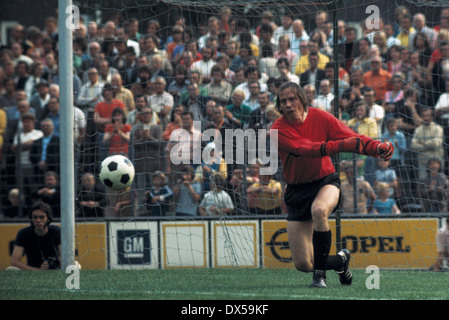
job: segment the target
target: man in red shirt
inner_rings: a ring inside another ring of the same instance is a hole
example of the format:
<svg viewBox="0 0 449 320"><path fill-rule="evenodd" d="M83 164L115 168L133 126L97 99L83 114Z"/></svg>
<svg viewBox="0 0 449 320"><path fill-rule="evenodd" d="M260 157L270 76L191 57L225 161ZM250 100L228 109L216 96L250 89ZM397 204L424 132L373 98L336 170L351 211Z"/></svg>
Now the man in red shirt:
<svg viewBox="0 0 449 320"><path fill-rule="evenodd" d="M376 56L371 59L371 70L366 72L363 76L363 84L368 87L374 88L376 94L375 97L376 102L384 101L385 97L385 93L391 90L391 81L392 75L387 71L382 68L382 60L380 56Z"/></svg>
<svg viewBox="0 0 449 320"><path fill-rule="evenodd" d="M329 255L331 244L331 232L327 217L338 207L340 199L340 176L336 173L330 157L341 152L352 152L387 159L391 158L394 150L392 144L380 142L356 133L328 112L323 111L316 108L307 108L307 99L304 89L292 82L287 82L279 88L276 106L283 115L273 125L271 130L277 130L278 142L278 152L283 164L284 178L287 183L287 187L284 198L288 213L288 237L294 263L298 270L306 272L314 272L311 287L326 288L325 270L336 270L343 285L350 285L352 281L352 274L349 269L350 252L344 249L336 255Z"/></svg>
<svg viewBox="0 0 449 320"><path fill-rule="evenodd" d="M112 113L114 109L118 107L125 111L125 106L123 102L119 100L113 98L114 94L112 84L106 83L102 89L102 93L104 100L96 104L94 110L94 122L96 125L97 146L98 150L97 155L97 160L101 162L107 155L108 151L108 147L104 144L103 140L105 132L106 125L112 123Z"/></svg>

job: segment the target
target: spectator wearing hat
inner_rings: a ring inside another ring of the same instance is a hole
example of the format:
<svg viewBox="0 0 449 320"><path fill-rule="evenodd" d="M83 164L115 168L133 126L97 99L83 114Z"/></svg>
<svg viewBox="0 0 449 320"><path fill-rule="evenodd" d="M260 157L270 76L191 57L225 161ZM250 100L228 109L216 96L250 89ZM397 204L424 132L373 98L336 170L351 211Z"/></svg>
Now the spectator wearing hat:
<svg viewBox="0 0 449 320"><path fill-rule="evenodd" d="M36 117L38 121L42 119L45 108L49 101L50 100L49 85L47 81L44 80L37 84L36 88L37 92L33 95L29 101L30 107L34 109L35 111Z"/></svg>

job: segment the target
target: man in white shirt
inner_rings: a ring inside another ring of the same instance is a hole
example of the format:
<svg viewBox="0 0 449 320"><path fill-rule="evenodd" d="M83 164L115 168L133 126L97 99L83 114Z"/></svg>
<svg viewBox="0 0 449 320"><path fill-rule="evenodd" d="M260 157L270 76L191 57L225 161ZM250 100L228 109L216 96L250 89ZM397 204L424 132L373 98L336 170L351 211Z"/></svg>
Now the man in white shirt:
<svg viewBox="0 0 449 320"><path fill-rule="evenodd" d="M24 192L27 196L31 195L32 190L32 186L34 186L34 170L33 165L30 159L30 152L33 142L43 137L43 132L39 130L35 129L36 119L35 115L31 113L25 113L21 115L22 130L17 132L14 136L13 143L10 150L16 154L16 160L18 157L21 165L16 167L16 179L22 178L22 182L24 186ZM28 104L24 99L17 104Z"/></svg>
<svg viewBox="0 0 449 320"><path fill-rule="evenodd" d="M172 108L174 104L174 99L172 95L165 91L166 83L165 79L161 76L159 76L154 80L153 85L154 91L155 93L150 96L149 102L150 108L158 114L160 121L161 126L162 124L162 130L164 130L166 126L170 121L170 113Z"/></svg>
<svg viewBox="0 0 449 320"><path fill-rule="evenodd" d="M103 100L102 93L103 85L99 81L99 71L95 68L90 68L88 71L88 82L84 84L81 88L80 94L79 94L77 102L77 106L84 110L87 116L88 111L93 112L95 105L99 102Z"/></svg>
<svg viewBox="0 0 449 320"><path fill-rule="evenodd" d="M334 100L334 96L331 92L331 89L329 80L325 79L320 82L320 93L317 98L313 101L312 105L320 109L328 112L333 113L332 106L332 101Z"/></svg>
<svg viewBox="0 0 449 320"><path fill-rule="evenodd" d="M293 17L292 15L288 13L284 13L281 21L282 25L276 29L273 36L275 40L276 45L280 44L279 43L279 37L284 34L289 36L290 40L292 40L294 36L293 27Z"/></svg>
<svg viewBox="0 0 449 320"><path fill-rule="evenodd" d="M210 79L211 75L212 67L217 63L210 58L214 55L213 50L213 48L207 45L206 46L205 45L201 51L202 59L202 60L194 62L191 66L191 69L195 69L200 71L202 75L203 79Z"/></svg>

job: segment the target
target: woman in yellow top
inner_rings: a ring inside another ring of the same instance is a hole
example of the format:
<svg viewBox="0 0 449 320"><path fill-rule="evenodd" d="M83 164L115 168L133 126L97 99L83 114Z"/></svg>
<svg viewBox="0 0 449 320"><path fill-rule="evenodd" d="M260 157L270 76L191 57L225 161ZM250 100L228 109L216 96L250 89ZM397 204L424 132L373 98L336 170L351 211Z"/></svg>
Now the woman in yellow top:
<svg viewBox="0 0 449 320"><path fill-rule="evenodd" d="M281 208L282 202L282 187L281 183L273 179L271 175L260 175L260 181L253 184L247 189L247 193L248 197L252 197L256 200L257 208L257 214L269 215L274 214L281 214L282 212Z"/></svg>

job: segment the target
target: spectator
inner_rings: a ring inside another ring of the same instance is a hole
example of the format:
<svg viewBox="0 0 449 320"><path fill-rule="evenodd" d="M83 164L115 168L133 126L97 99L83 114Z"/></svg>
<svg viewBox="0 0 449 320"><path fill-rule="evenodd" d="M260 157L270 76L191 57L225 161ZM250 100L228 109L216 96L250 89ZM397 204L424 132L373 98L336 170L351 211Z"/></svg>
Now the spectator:
<svg viewBox="0 0 449 320"><path fill-rule="evenodd" d="M157 113L159 117L160 121L160 125L162 126L162 130L164 130L169 121L170 112L174 104L174 100L172 95L165 91L166 83L165 79L159 75L153 82L154 92L150 97L149 102L151 109Z"/></svg>
<svg viewBox="0 0 449 320"><path fill-rule="evenodd" d="M163 140L166 141L170 140L171 133L175 130L181 128L181 121L182 123L181 115L184 111L184 106L180 104L174 106L171 113L170 121L167 126L163 133Z"/></svg>
<svg viewBox="0 0 449 320"><path fill-rule="evenodd" d="M88 81L84 83L81 89L80 93L78 97L77 104L81 109L85 111L85 112L88 117L88 112L93 112L95 105L99 102L103 100L102 93L103 84L100 84L99 79L99 74L97 68L90 68L88 71Z"/></svg>
<svg viewBox="0 0 449 320"><path fill-rule="evenodd" d="M423 177L420 181L420 185L418 189L424 212L430 212L447 213L447 202L449 195L449 180L443 172L442 158L430 158L427 162L426 171Z"/></svg>
<svg viewBox="0 0 449 320"><path fill-rule="evenodd" d="M179 217L186 216L196 216L198 213L198 206L200 202L201 198L202 189L200 183L194 181L194 168L189 165L184 165L182 171L178 174L181 176L177 180L175 185L173 189L175 204L175 215Z"/></svg>
<svg viewBox="0 0 449 320"><path fill-rule="evenodd" d="M136 82L138 78L138 65L137 56L134 47L127 47L125 53L125 57L124 62L122 66L116 66L116 68L120 74L122 79L123 84L128 90L132 85L132 84Z"/></svg>
<svg viewBox="0 0 449 320"><path fill-rule="evenodd" d="M365 87L364 88L363 93L363 97L369 110L369 117L376 120L379 132L379 136L381 136L382 132L383 123L385 118L385 108L375 102L375 92L373 88Z"/></svg>
<svg viewBox="0 0 449 320"><path fill-rule="evenodd" d="M199 206L199 211L201 216L209 216L230 215L234 210L234 205L228 193L224 190L226 182L225 178L219 174L214 174L211 178L211 190L206 193Z"/></svg>
<svg viewBox="0 0 449 320"><path fill-rule="evenodd" d="M109 84L105 84L103 88L102 93L104 100L100 102L95 106L94 113L94 121L96 125L96 129L95 133L96 137L96 146L98 149L97 156L97 160L101 162L106 157L108 152L108 148L104 144L103 140L104 140L106 126L112 123L112 118L113 110L118 107L124 111L125 107L123 103L119 100L113 98L113 87Z"/></svg>
<svg viewBox="0 0 449 320"><path fill-rule="evenodd" d="M189 95L188 98L182 101L184 108L193 114L193 121L199 121L203 122L203 120L206 115L206 105L210 98L211 97L200 95L200 91L198 83L192 83L187 86Z"/></svg>
<svg viewBox="0 0 449 320"><path fill-rule="evenodd" d="M26 210L25 203L23 195L18 188L13 188L8 191L8 195L6 200L2 207L3 219L13 219L20 218Z"/></svg>
<svg viewBox="0 0 449 320"><path fill-rule="evenodd" d="M318 68L318 61L319 57L317 52L312 52L308 54L308 62L309 62L307 70L300 74L300 84L303 88L307 85L312 85L316 88L319 88L321 81L326 78L326 74L324 70Z"/></svg>
<svg viewBox="0 0 449 320"><path fill-rule="evenodd" d="M395 201L391 196L390 191L390 186L386 183L379 183L376 189L377 189L379 198L373 201L373 214L400 214L401 212L397 205Z"/></svg>
<svg viewBox="0 0 449 320"><path fill-rule="evenodd" d="M229 65L230 67L231 62L230 58L224 53L220 54L216 59L217 65L221 66L224 71L224 79L229 82L233 87L236 81L236 77L234 71L230 70Z"/></svg>
<svg viewBox="0 0 449 320"><path fill-rule="evenodd" d="M405 164L404 157L404 153L407 147L407 141L404 133L398 130L399 124L398 119L394 117L391 117L386 120L386 129L381 138L382 142L388 141L394 144L395 149L392 157L390 160L391 165L397 172L399 175L401 167Z"/></svg>
<svg viewBox="0 0 449 320"><path fill-rule="evenodd" d="M37 91L30 99L30 107L34 109L35 111L36 117L38 122L43 119L43 115L45 111L45 107L48 103L50 99L49 86L48 82L46 81L41 81L37 86Z"/></svg>
<svg viewBox="0 0 449 320"><path fill-rule="evenodd" d="M32 143L30 151L30 160L34 167L34 175L36 183L43 183L43 177L45 172L49 170L56 172L59 176L60 170L60 137L54 133L54 125L52 120L48 118L44 118L42 121L40 126L43 136Z"/></svg>
<svg viewBox="0 0 449 320"><path fill-rule="evenodd" d="M131 187L126 188L126 189L118 191L114 191L110 190L106 193L107 197L107 201L108 205L106 207L104 211L104 217L111 217L126 218L128 219L134 215L133 194Z"/></svg>
<svg viewBox="0 0 449 320"><path fill-rule="evenodd" d="M377 160L377 168L375 172L373 186L376 191L380 189L378 184L385 183L389 186L389 197L394 197L398 194L397 190L398 186L398 181L397 177L396 172L390 165L390 161L383 161Z"/></svg>
<svg viewBox="0 0 449 320"><path fill-rule="evenodd" d="M149 216L165 216L168 214L173 196L173 192L167 184L165 174L160 171L155 171L152 177L152 183L151 187L148 192L148 197L146 203L147 208Z"/></svg>
<svg viewBox="0 0 449 320"><path fill-rule="evenodd" d="M342 208L344 213L351 213L366 214L371 212L372 202L377 199L375 192L372 187L370 183L361 179L357 178L355 180L353 166L352 162L348 162L343 164L342 165L342 169L346 175L346 179L342 181L341 188L341 198ZM354 205L356 199L356 207Z"/></svg>
<svg viewBox="0 0 449 320"><path fill-rule="evenodd" d="M371 44L368 38L364 37L358 41L359 50L359 54L355 57L353 62L353 66L360 66L360 67L371 60L370 49ZM368 70L363 70L366 71Z"/></svg>
<svg viewBox="0 0 449 320"><path fill-rule="evenodd" d="M134 98L135 97L139 95L143 95L150 96L152 93L152 84L150 80L151 72L149 67L145 66L139 66L138 71L138 78L136 82L132 84L131 89L130 89L133 94Z"/></svg>
<svg viewBox="0 0 449 320"><path fill-rule="evenodd" d="M162 77L164 80L166 86L170 83L172 78L169 73L164 70L163 67L163 63L164 59L162 55L160 54L155 54L152 56L150 69L151 71L151 76L150 80L153 84L154 83L158 77ZM154 87L153 89L153 94L154 92Z"/></svg>
<svg viewBox="0 0 449 320"><path fill-rule="evenodd" d="M159 125L151 123L152 115L153 113L151 108L147 105L142 107L137 116L137 121L133 126L132 131L133 141L132 139L133 150L132 159L135 167L136 173L135 177L137 190L137 199L138 213L139 215L143 214L144 207L143 207L145 191L151 183L150 174L153 172L162 170L163 166L163 146L161 142L161 128Z"/></svg>
<svg viewBox="0 0 449 320"><path fill-rule="evenodd" d="M313 52L317 54L318 55L317 68L322 70L324 71L326 64L330 61L329 57L319 51L319 46L317 42L311 39L307 42L307 48L308 54L304 55L301 56L297 64L296 65L295 72L293 72L297 75L300 75L306 71L310 66L309 61L309 55Z"/></svg>
<svg viewBox="0 0 449 320"><path fill-rule="evenodd" d="M174 71L174 76L173 80L169 84L167 88L167 92L171 94L173 96L174 100L174 105L180 104L181 100L181 93L186 90L187 90L188 70L184 65L177 65Z"/></svg>
<svg viewBox="0 0 449 320"><path fill-rule="evenodd" d="M144 95L137 95L135 99L135 109L131 111L128 113L126 123L133 125L138 121L138 115L142 109L144 107L148 106L148 101L146 96ZM156 112L152 111L151 124L159 124L159 118Z"/></svg>
<svg viewBox="0 0 449 320"><path fill-rule="evenodd" d="M403 84L406 81L401 73L397 73L392 76L391 80L392 86L392 90L386 92L383 102L383 106L384 105L388 103L394 103L404 99L404 95Z"/></svg>
<svg viewBox="0 0 449 320"><path fill-rule="evenodd" d="M241 90L236 89L233 94L232 99L232 103L226 106L225 115L234 128L244 128L249 122L249 118L251 111L250 107L242 103L245 99L245 93Z"/></svg>
<svg viewBox="0 0 449 320"><path fill-rule="evenodd" d="M213 182L211 181L212 177L216 174L221 175L225 180L227 177L227 166L224 159L221 155L222 151L218 152L216 150L218 146L213 141L207 144L202 153L203 155L203 160L200 166L197 167L195 171L195 178L194 180L202 183L202 191L207 192L213 189Z"/></svg>
<svg viewBox="0 0 449 320"><path fill-rule="evenodd" d="M329 84L330 88L332 94L336 95L334 89L335 91L335 81L338 81L338 89L339 97L342 96L345 91L349 88L349 83L339 77L335 80L334 73L334 62L330 62L326 64L325 69L326 79L329 80ZM345 74L347 72L343 70Z"/></svg>
<svg viewBox="0 0 449 320"><path fill-rule="evenodd" d="M58 269L61 250L61 231L58 226L50 225L53 219L51 207L43 202L37 202L31 207L29 215L31 225L20 230L17 235L14 244L14 248L11 257L11 269L28 270L39 270ZM26 264L20 261L25 254L26 256Z"/></svg>
<svg viewBox="0 0 449 320"><path fill-rule="evenodd" d="M55 96L52 96L49 100L48 104L47 104L42 116L44 118L48 118L53 122L54 130L54 134L58 136L60 136L61 129L60 126L60 107L59 98ZM43 119L38 119L39 121Z"/></svg>
<svg viewBox="0 0 449 320"><path fill-rule="evenodd" d="M14 79L7 77L9 78L4 79L3 84L4 91L0 96L0 108L4 108L5 110L10 107L14 106L17 104L16 97L16 85L14 81Z"/></svg>
<svg viewBox="0 0 449 320"><path fill-rule="evenodd" d="M250 82L249 87L249 92L250 92L249 96L246 96L245 101L244 99L243 104L248 106L251 110L251 112L259 108L258 100L258 96L260 92L260 85L258 81L254 80Z"/></svg>
<svg viewBox="0 0 449 320"><path fill-rule="evenodd" d="M247 191L248 195L254 197L257 204L257 214L265 215L280 214L282 213L282 188L281 183L273 179L271 175L260 175L260 181L254 183L248 187Z"/></svg>
<svg viewBox="0 0 449 320"><path fill-rule="evenodd" d="M303 21L300 19L295 19L292 25L292 29L293 33L290 38L291 44L291 50L296 54L298 59L301 55L306 54L308 53L302 51L301 43L302 43L309 40L309 35L308 35L306 30L305 30ZM292 60L292 64L293 66L293 62L296 60Z"/></svg>
<svg viewBox="0 0 449 320"><path fill-rule="evenodd" d="M94 174L87 172L82 175L80 188L79 195L76 200L77 216L84 218L98 218L103 217L104 213L104 209L106 205L106 191L103 186L103 185L96 183Z"/></svg>
<svg viewBox="0 0 449 320"><path fill-rule="evenodd" d="M36 117L30 113L26 113L21 116L22 129L14 135L14 139L10 150L15 154L17 160L19 161L20 165L15 167L16 174L15 175L16 179L21 179L24 186L24 195L29 196L35 183L33 178L34 168L33 164L30 159L30 153L33 142L43 137L42 131L35 129Z"/></svg>
<svg viewBox="0 0 449 320"><path fill-rule="evenodd" d="M299 84L299 77L296 75L291 73L291 65L290 61L286 58L282 57L278 59L276 66L278 70L281 77L284 77L290 81Z"/></svg>
<svg viewBox="0 0 449 320"><path fill-rule="evenodd" d="M426 67L428 67L430 58L432 54L433 50L432 49L428 38L426 34L421 32L418 32L414 37L413 42L413 46L411 49L413 52L418 54L419 60L419 65Z"/></svg>
<svg viewBox="0 0 449 320"><path fill-rule="evenodd" d="M297 54L290 49L291 47L290 38L288 35L284 34L279 37L278 42L278 48L279 49L274 52L274 57L278 60L281 58L286 58L288 61L288 65L292 65L293 61L297 58Z"/></svg>
<svg viewBox="0 0 449 320"><path fill-rule="evenodd" d="M267 115L267 108L269 104L269 99L268 92L260 92L258 95L258 108L257 108L250 113L249 122L249 123L248 127L255 130L257 132L258 129L266 129L266 126L268 122Z"/></svg>
<svg viewBox="0 0 449 320"><path fill-rule="evenodd" d="M57 173L53 171L46 171L44 175L44 181L43 185L36 190L31 196L34 201L41 201L50 205L54 217L61 217L61 192Z"/></svg>
<svg viewBox="0 0 449 320"><path fill-rule="evenodd" d="M442 127L434 122L434 111L430 108L422 111L421 115L422 119L422 123L415 131L411 143L411 147L416 153L418 163L417 164L417 168L419 180L423 180L426 176L427 161L431 158L437 158L441 160L442 164L442 169L444 170L443 160L444 162L444 132Z"/></svg>
<svg viewBox="0 0 449 320"><path fill-rule="evenodd" d="M133 94L131 90L123 86L123 82L122 78L120 74L117 73L111 76L111 84L113 87L114 99L121 101L124 105L125 107L124 111L126 116L132 111L135 109L135 103Z"/></svg>
<svg viewBox="0 0 449 320"><path fill-rule="evenodd" d="M112 112L111 119L112 117L111 123L107 124L105 128L105 133L103 139L103 145L108 146L108 154L110 155L117 154L128 155L130 139L130 134L132 127L131 125L126 123L126 119L124 111L121 107L116 107Z"/></svg>
<svg viewBox="0 0 449 320"><path fill-rule="evenodd" d="M210 80L212 68L216 63L212 58L214 56L215 52L214 52L212 47L208 46L205 46L201 51L202 59L203 60L192 63L190 67L191 69L195 69L200 71L203 77L203 84L211 82L210 81Z"/></svg>
<svg viewBox="0 0 449 320"><path fill-rule="evenodd" d="M434 49L436 44L437 38L437 32L432 28L427 26L426 23L426 18L424 14L422 13L418 13L414 15L413 20L413 27L415 28L415 32L410 35L409 46L411 50L414 46L415 41L414 43L415 38L419 35L424 34L427 39L429 43L429 48L430 48Z"/></svg>
<svg viewBox="0 0 449 320"><path fill-rule="evenodd" d="M381 66L382 62L381 57L377 56L371 59L371 63L372 67L370 71L364 73L363 78L363 84L368 87L372 87L375 91L376 95L375 94L375 99L377 103L381 102L384 100L386 92L390 90L391 86L391 74L387 71L382 69Z"/></svg>
<svg viewBox="0 0 449 320"><path fill-rule="evenodd" d="M294 35L293 28L293 15L289 13L284 13L281 18L281 26L277 27L275 31L273 36L277 45L279 44L280 36L285 35L289 37L289 39L292 39Z"/></svg>
<svg viewBox="0 0 449 320"><path fill-rule="evenodd" d="M226 77L223 69L221 65L217 64L212 67L211 73L212 81L204 87L207 89L208 95L218 103L222 105L226 105L230 103L233 86L227 81L226 82Z"/></svg>
<svg viewBox="0 0 449 320"><path fill-rule="evenodd" d="M329 80L325 79L323 79L320 83L319 90L320 88L320 93L317 97L312 103L312 106L328 112L333 113L332 106L332 102L334 99L334 94L332 94Z"/></svg>
<svg viewBox="0 0 449 320"><path fill-rule="evenodd" d="M399 35L398 33L396 37L400 42L402 47L407 47L412 43L411 39L412 33L413 35L416 31L414 27L413 28L413 23L411 15L407 13L408 14L402 14L399 19L400 26L400 30Z"/></svg>
<svg viewBox="0 0 449 320"><path fill-rule="evenodd" d="M258 81L260 85L260 91L263 92L268 90L267 84L262 82L261 79L261 73L258 67L253 66L249 66L244 72L245 78L246 81L236 86L234 91L239 90L244 92L245 97L249 97L251 93L249 88L251 80L252 81Z"/></svg>

